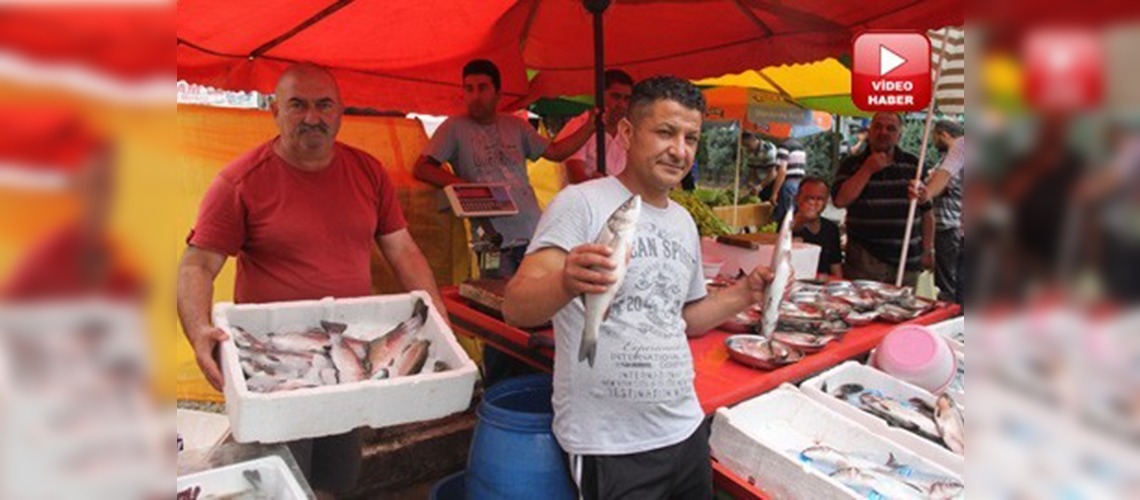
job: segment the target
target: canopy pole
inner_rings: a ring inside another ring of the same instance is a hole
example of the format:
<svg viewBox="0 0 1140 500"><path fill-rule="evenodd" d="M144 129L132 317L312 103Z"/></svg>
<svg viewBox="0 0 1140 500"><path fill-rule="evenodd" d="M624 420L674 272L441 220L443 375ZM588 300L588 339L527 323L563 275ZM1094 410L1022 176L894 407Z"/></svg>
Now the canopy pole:
<svg viewBox="0 0 1140 500"><path fill-rule="evenodd" d="M605 87L604 76L604 67L603 18L604 11L609 7L610 0L584 0L585 7L593 16L595 77L595 114L594 118L596 130L595 137L597 155L596 160L597 170L601 175L605 175L607 171L606 166L605 140L606 136L604 120L604 91Z"/></svg>
<svg viewBox="0 0 1140 500"><path fill-rule="evenodd" d="M743 122L737 122L738 131L736 144L737 148L735 167L732 213L732 226L735 233L741 233L738 223L738 213L740 201L740 179L743 160L743 148L742 144L743 130Z"/></svg>
<svg viewBox="0 0 1140 500"><path fill-rule="evenodd" d="M897 271L895 286L901 286L905 272L910 240L913 230L915 213L917 208L917 199L910 199L909 208L900 259ZM915 174L915 181L922 182L922 174L931 128L934 108L936 100L932 94L927 110L919 158ZM943 43L939 52L939 63L936 68L932 84L933 90L937 88L946 54L948 43ZM943 39L947 40L949 27L945 27L943 31Z"/></svg>

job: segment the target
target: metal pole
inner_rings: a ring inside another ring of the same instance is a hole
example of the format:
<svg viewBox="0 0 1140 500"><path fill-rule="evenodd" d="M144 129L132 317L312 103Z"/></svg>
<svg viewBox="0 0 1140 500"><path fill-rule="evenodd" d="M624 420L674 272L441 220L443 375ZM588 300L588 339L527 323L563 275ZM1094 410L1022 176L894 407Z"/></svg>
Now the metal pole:
<svg viewBox="0 0 1140 500"><path fill-rule="evenodd" d="M605 141L606 135L603 115L604 111L604 92L605 86L604 73L603 15L611 0L585 0L584 4L587 10L591 13L593 18L594 44L595 78L595 126L597 131L595 137L597 156L597 170L601 175L606 175L606 164Z"/></svg>
<svg viewBox="0 0 1140 500"><path fill-rule="evenodd" d="M901 286L905 272L910 240L912 234L915 214L917 207L917 199L910 199L906 228L904 235L902 249L897 272L895 286ZM922 142L914 181L922 182L922 170L924 165L933 116L933 110L936 102L935 95L932 95L927 109ZM948 34L949 26L943 29L943 43L940 49L939 60L932 83L932 87L936 93L938 83L944 63L948 41Z"/></svg>

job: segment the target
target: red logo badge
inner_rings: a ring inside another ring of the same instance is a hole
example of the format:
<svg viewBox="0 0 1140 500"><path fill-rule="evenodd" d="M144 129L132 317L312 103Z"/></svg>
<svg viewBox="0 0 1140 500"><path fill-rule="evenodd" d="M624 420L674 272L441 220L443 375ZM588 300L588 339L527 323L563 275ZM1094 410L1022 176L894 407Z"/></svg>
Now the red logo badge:
<svg viewBox="0 0 1140 500"><path fill-rule="evenodd" d="M1023 48L1023 59L1025 63L1025 93L1030 104L1039 110L1078 111L1096 107L1100 104L1104 93L1104 61L1099 38L1091 31L1075 29L1069 30L1052 29L1037 31L1027 36Z"/></svg>
<svg viewBox="0 0 1140 500"><path fill-rule="evenodd" d="M880 32L865 32L855 39L853 50L852 97L856 106L865 111L876 112L880 111L899 112L921 111L929 104L932 94L932 83L930 43L926 36L920 33Z"/></svg>

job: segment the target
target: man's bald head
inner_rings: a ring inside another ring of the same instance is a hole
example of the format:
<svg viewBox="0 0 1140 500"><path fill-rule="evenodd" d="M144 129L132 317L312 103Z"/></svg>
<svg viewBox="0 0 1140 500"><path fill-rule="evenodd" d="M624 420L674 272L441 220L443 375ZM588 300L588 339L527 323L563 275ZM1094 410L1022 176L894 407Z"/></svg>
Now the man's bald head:
<svg viewBox="0 0 1140 500"><path fill-rule="evenodd" d="M314 165L322 168L332 159L332 150L340 125L343 108L336 80L328 70L320 66L301 62L287 68L278 80L275 97L271 107L275 121L281 134L279 151L286 160L295 166Z"/></svg>
<svg viewBox="0 0 1140 500"><path fill-rule="evenodd" d="M285 87L294 85L297 80L308 81L322 81L331 84L332 87L336 89L337 97L339 102L339 87L336 82L335 78L329 70L323 66L312 63L297 63L288 67L280 76L275 87L275 95L279 95Z"/></svg>

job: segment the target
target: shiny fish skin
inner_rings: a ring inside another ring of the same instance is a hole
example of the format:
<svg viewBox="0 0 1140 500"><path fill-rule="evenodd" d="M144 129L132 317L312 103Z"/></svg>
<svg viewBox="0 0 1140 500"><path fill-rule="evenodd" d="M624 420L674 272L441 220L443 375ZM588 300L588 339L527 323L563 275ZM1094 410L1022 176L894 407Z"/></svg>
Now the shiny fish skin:
<svg viewBox="0 0 1140 500"><path fill-rule="evenodd" d="M964 455L964 425L962 413L949 395L942 394L935 403L934 421L944 444L952 451L958 454Z"/></svg>
<svg viewBox="0 0 1140 500"><path fill-rule="evenodd" d="M357 382L368 378L364 366L348 346L344 344L341 335L336 335L333 340L332 348L330 352L332 361L337 370L339 383Z"/></svg>
<svg viewBox="0 0 1140 500"><path fill-rule="evenodd" d="M779 323L780 307L786 288L793 278L794 273L791 264L792 237L791 230L794 209L788 211L785 215L772 256L771 267L774 275L773 279L768 285L764 299L764 307L761 322L761 333L768 338L774 333Z"/></svg>
<svg viewBox="0 0 1140 500"><path fill-rule="evenodd" d="M404 376L418 374L422 370L428 356L430 346L430 342L426 340L416 340L406 347L400 357L397 372L398 376Z"/></svg>
<svg viewBox="0 0 1140 500"><path fill-rule="evenodd" d="M628 268L627 256L635 234L640 216L642 200L639 195L634 195L629 198L612 213L603 226L593 243L608 246L612 251L610 257L617 267L609 273L616 279L604 292L597 294L586 294L584 298L585 314L584 327L579 348L578 357L579 362L587 361L590 367L594 367L598 338L600 329L621 286Z"/></svg>

